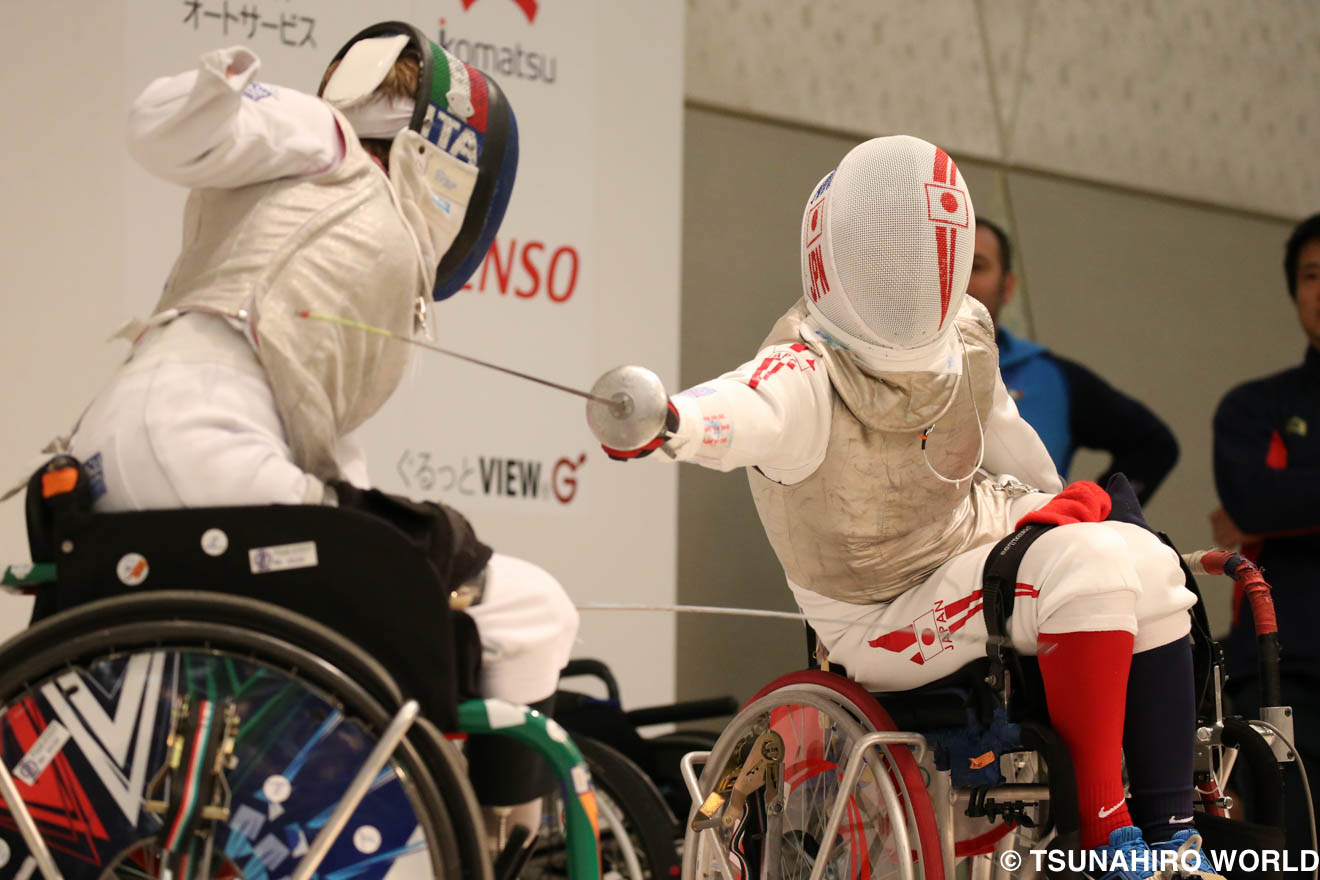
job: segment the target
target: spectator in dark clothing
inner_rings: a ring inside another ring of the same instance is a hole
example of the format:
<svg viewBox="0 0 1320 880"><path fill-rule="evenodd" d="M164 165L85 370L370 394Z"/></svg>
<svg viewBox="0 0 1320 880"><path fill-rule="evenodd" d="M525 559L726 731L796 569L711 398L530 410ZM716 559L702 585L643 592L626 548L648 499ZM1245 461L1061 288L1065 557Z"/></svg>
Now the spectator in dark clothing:
<svg viewBox="0 0 1320 880"><path fill-rule="evenodd" d="M1296 741L1318 801L1320 776L1320 640L1313 635L1313 623L1320 615L1320 217L1318 213L1296 226L1286 246L1284 266L1288 289L1308 344L1301 365L1239 386L1225 394L1214 417L1214 473L1222 509L1212 514L1216 543L1243 551L1258 562L1272 586L1281 642L1282 702L1293 707ZM1239 593L1233 597L1233 622L1229 640L1229 692L1239 712L1259 719L1259 695L1254 628L1250 606ZM1288 776L1288 846L1292 850L1311 849L1306 808L1299 777L1292 770Z"/></svg>
<svg viewBox="0 0 1320 880"><path fill-rule="evenodd" d="M1103 486L1114 472L1123 472L1144 504L1176 464L1179 452L1176 439L1165 423L1140 402L1120 392L1082 365L1056 355L1041 345L1012 335L1000 326L999 313L1015 293L1016 277L1012 269L1012 247L1006 233L994 223L978 217L973 265L967 292L985 305L995 323L1002 377L1022 416L1037 431L1061 475L1067 476L1075 451L1080 448L1108 451L1112 459L1108 470L1096 479Z"/></svg>

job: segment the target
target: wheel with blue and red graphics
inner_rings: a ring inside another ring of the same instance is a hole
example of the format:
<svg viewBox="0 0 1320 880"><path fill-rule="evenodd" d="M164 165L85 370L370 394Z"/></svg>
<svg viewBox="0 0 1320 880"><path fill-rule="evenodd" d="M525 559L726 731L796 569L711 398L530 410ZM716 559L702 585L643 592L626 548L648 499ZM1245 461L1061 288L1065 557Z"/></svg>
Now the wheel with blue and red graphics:
<svg viewBox="0 0 1320 880"><path fill-rule="evenodd" d="M847 796L836 834L827 842L828 825L855 743L874 728L859 705L873 700L855 684L832 674L807 671L783 676L765 687L739 712L717 741L699 779L703 799L719 786L726 800L730 793L730 776L745 767L755 745L771 735L776 753L782 752L782 796L767 799L765 785L755 789L732 818L721 817L703 831L694 831L690 815L685 838L683 876L692 880L758 880L765 875L791 880L807 880L829 844L824 876L841 880L901 877L905 861L919 880L942 880L944 875L938 831L920 770L906 746L887 746L867 750L858 782Z"/></svg>
<svg viewBox="0 0 1320 880"><path fill-rule="evenodd" d="M0 648L0 753L64 880L216 877L270 880L290 876L314 842L401 703L393 681L372 659L325 627L264 603L209 593L157 592L101 601L49 618ZM398 745L316 870L318 880L419 880L490 877L470 797L454 796L471 790L441 752L454 748L421 723ZM0 880L35 880L41 876L7 805L0 802Z"/></svg>

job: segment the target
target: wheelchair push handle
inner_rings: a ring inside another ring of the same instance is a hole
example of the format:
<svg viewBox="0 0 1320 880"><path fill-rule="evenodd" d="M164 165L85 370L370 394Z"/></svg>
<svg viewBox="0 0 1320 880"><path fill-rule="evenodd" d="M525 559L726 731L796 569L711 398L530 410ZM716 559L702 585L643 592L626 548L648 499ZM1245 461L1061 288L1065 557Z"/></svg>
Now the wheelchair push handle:
<svg viewBox="0 0 1320 880"><path fill-rule="evenodd" d="M1257 636L1277 635L1277 620L1272 600L1271 588L1256 565L1240 554L1222 550L1209 550L1185 554L1184 559L1195 574L1225 574L1240 585L1251 603Z"/></svg>
<svg viewBox="0 0 1320 880"><path fill-rule="evenodd" d="M598 678L605 686L608 699L618 704L621 700L620 689L617 681L612 672L605 663L599 660L587 658L570 660L559 675L561 679L584 676Z"/></svg>
<svg viewBox="0 0 1320 880"><path fill-rule="evenodd" d="M1263 706L1281 706L1279 667L1279 647L1277 618L1272 599L1271 588L1256 565L1241 554L1223 550L1208 550L1184 554L1183 559L1194 574L1223 574L1232 578L1250 602L1257 638L1261 678L1261 697Z"/></svg>
<svg viewBox="0 0 1320 880"><path fill-rule="evenodd" d="M635 709L626 712L625 717L635 727L709 719L732 715L738 711L740 705L733 697L722 697L697 699ZM595 677L604 684L608 700L621 705L621 693L617 680L607 665L599 660L587 658L572 659L560 673L561 680L574 677Z"/></svg>

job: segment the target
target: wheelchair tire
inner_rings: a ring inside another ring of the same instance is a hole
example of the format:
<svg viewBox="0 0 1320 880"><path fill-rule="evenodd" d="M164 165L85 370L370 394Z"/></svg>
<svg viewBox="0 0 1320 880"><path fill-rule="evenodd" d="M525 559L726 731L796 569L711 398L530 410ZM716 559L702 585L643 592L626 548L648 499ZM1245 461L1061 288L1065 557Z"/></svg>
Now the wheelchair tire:
<svg viewBox="0 0 1320 880"><path fill-rule="evenodd" d="M322 705L337 715L333 728L328 718L322 728L335 732L315 742L336 743L352 739L369 745L390 721L402 700L396 685L382 667L355 646L319 624L266 603L209 592L159 591L117 597L92 603L53 616L0 647L0 706L34 705L37 686L46 697L58 676L62 688L92 679L94 665L132 664L135 657L161 656L170 651L174 674L192 676L192 662L204 667L210 687L215 685L209 665L225 664L233 678L235 666L249 676L244 687L264 677L270 687L308 701L297 705ZM377 860L398 852L392 864L424 855L430 860L423 873L439 878L491 877L481 837L465 841L456 830L455 816L471 812L470 800L455 800L453 793L467 786L431 730L416 724L392 755L401 791L417 825L406 847L382 852ZM160 835L145 828L151 821L139 807L130 818L115 817L121 834L149 840ZM287 718L275 711L267 720L277 732L308 720L292 710ZM159 684L160 694L144 692L141 728L147 728L149 700L173 697ZM371 841L352 841L360 853L374 852ZM298 850L278 839L271 846L283 847L285 858ZM154 768L164 744L149 745ZM477 817L469 815L456 828L476 828ZM382 787L398 794L383 774L372 791ZM277 811L272 807L268 838L275 833ZM310 786L321 780L316 773L305 775ZM312 753L313 741L306 742L301 755ZM308 832L320 826L304 823Z"/></svg>
<svg viewBox="0 0 1320 880"><path fill-rule="evenodd" d="M601 872L603 877L615 877L621 880L666 880L679 874L680 862L675 845L676 819L654 784L636 764L613 747L588 737L573 735L573 741L581 751L590 771L599 813ZM558 808L547 809L542 841L519 875L524 880L566 876L566 862L560 849Z"/></svg>
<svg viewBox="0 0 1320 880"><path fill-rule="evenodd" d="M917 832L919 840L913 842L921 853L929 878L943 877L943 861L938 831L925 782L915 758L906 746L883 748L891 767L890 776L901 795L907 790L911 797L904 799L910 821ZM792 685L823 689L873 731L898 731L897 727L882 706L862 687L850 679L820 670L800 670L782 676L762 689L753 699L777 689Z"/></svg>
<svg viewBox="0 0 1320 880"><path fill-rule="evenodd" d="M881 704L863 687L841 676L817 670L803 670L780 677L776 682L816 684L829 688L848 709L872 731L894 731L899 729ZM994 852L999 844L1012 830L1008 824L1002 822L980 834L955 839L954 848L955 860ZM919 780L924 784L925 778L908 749L897 749L894 758L908 785L915 785ZM937 826L932 825L936 839L923 841L923 846L940 846ZM758 696L767 692L773 683L760 691ZM925 800L929 804L929 792Z"/></svg>
<svg viewBox="0 0 1320 880"><path fill-rule="evenodd" d="M784 876L808 876L823 842L819 838L824 829L847 756L871 725L862 705L875 702L859 686L839 676L812 670L785 675L766 686L742 709L718 739L698 782L703 795L709 794L726 765L739 760L761 730L769 728L783 737L785 750L783 761L786 802L781 813L772 820L764 804L763 790L747 800L747 809L731 829L722 825L698 834L688 822L683 853L683 876L692 880L712 880L723 875L714 859L723 859L736 879L751 880L763 871L759 840L771 840L769 859L777 848L780 871ZM830 852L837 876L899 877L899 860L916 856L915 875L924 880L944 880L943 860L930 801L919 769L906 746L882 746L883 761L870 764L848 804L848 813ZM904 825L909 829L910 851L901 851L888 809L877 782L883 772L897 795Z"/></svg>

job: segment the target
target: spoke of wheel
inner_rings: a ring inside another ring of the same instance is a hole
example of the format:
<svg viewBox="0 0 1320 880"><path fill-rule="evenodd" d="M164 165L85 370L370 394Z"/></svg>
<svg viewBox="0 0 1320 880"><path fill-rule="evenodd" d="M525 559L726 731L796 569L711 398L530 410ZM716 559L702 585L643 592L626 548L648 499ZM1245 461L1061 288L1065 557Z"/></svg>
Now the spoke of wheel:
<svg viewBox="0 0 1320 880"><path fill-rule="evenodd" d="M641 866L621 816L621 809L607 797L602 797L598 790L598 810L600 817L613 833L616 847L620 852L628 872L628 876L634 880L643 880L644 876Z"/></svg>

